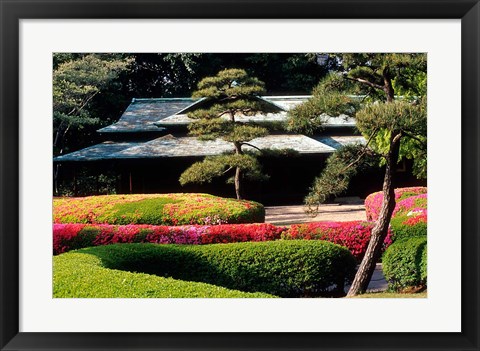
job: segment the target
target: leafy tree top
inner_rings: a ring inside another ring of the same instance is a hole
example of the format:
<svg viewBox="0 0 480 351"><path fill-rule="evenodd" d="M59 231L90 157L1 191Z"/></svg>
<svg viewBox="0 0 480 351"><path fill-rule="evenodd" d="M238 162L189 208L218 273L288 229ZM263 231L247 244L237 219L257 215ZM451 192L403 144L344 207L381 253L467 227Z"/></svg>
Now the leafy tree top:
<svg viewBox="0 0 480 351"><path fill-rule="evenodd" d="M79 58L66 61L58 65L53 73L53 102L54 122L72 125L92 124L98 122L98 119L91 115L88 109L88 105L92 100L109 82L118 77L118 75L128 67L130 60L126 59L106 58L94 54L90 54Z"/></svg>

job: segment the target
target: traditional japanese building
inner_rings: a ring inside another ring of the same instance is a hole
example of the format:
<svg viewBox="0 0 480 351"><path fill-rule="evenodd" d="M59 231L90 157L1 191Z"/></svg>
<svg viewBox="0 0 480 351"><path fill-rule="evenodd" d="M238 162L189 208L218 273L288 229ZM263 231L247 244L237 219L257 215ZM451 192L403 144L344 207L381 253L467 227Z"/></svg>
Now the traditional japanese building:
<svg viewBox="0 0 480 351"><path fill-rule="evenodd" d="M212 141L202 141L188 135L186 126L193 121L186 114L208 102L203 99L179 98L159 98L157 99L134 99L116 123L98 130L104 142L67 154L54 158L54 165L62 165L59 177L75 179L77 170L88 169L89 174L97 175L107 172L115 176L117 193L191 192L202 192L231 197L235 196L233 185L225 183L225 179L220 179L210 184L181 186L178 181L180 174L192 164L209 155L215 155L234 150L232 144L219 139ZM257 200L266 204L273 203L301 203L315 177L319 175L328 156L342 146L353 143L365 143L364 138L356 131L355 120L347 116L325 117L323 130L314 136L286 133L281 127L286 120L288 110L309 98L309 96L265 96L259 98L272 112L262 115L236 117L238 121L250 122L268 126L272 131L269 136L255 139L248 143L257 148L275 150L259 156L265 173L271 177L268 181L247 183L245 187L247 198ZM376 170L370 173L360 175L354 179L348 195L364 196L373 191L379 190L382 182L382 171ZM402 185L418 183L409 171L399 173L398 183ZM255 150L255 148L245 145L244 150Z"/></svg>

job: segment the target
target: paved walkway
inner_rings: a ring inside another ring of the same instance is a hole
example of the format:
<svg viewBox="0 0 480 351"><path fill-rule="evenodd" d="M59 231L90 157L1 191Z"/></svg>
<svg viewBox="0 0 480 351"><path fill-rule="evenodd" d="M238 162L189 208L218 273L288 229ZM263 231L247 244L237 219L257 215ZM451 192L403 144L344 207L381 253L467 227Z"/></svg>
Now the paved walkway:
<svg viewBox="0 0 480 351"><path fill-rule="evenodd" d="M367 292L379 292L387 290L388 284L383 275L382 268L382 264L377 262L375 270L373 274L370 282L367 289ZM348 292L350 285L345 286L345 292Z"/></svg>
<svg viewBox="0 0 480 351"><path fill-rule="evenodd" d="M306 207L303 205L281 206L265 206L266 216L265 222L277 225L284 225L320 221L343 221L366 220L365 208L362 200L358 198L340 198L337 203L329 204L324 204L319 206L318 214L314 217L306 214L305 211Z"/></svg>
<svg viewBox="0 0 480 351"><path fill-rule="evenodd" d="M337 203L320 205L318 214L315 216L306 215L305 210L305 206L301 205L283 206L269 206L265 207L266 213L266 217L265 222L277 225L287 225L299 223L322 221L343 221L366 220L365 208L362 200L358 198L340 198ZM369 292L378 292L387 290L387 283L383 275L381 263L377 265L367 290ZM345 291L348 291L349 286L346 286Z"/></svg>

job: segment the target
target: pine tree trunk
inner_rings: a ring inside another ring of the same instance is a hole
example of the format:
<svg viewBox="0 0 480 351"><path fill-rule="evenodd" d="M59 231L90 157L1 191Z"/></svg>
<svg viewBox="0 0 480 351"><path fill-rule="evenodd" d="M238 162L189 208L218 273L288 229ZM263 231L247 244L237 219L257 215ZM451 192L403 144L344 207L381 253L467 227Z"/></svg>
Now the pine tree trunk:
<svg viewBox="0 0 480 351"><path fill-rule="evenodd" d="M384 87L383 89L386 95L387 101L388 102L392 102L394 99L394 91L391 79L388 68L386 68L383 73Z"/></svg>
<svg viewBox="0 0 480 351"><path fill-rule="evenodd" d="M244 199L243 198L243 191L242 184L241 180L242 176L241 168L239 167L236 168L235 177L235 186L236 196L238 200Z"/></svg>
<svg viewBox="0 0 480 351"><path fill-rule="evenodd" d="M235 177L234 180L236 195L237 199L239 200L243 199L243 195L242 176L242 172L240 167L236 167ZM242 148L241 149L242 145L240 142L234 142L235 150L236 154L241 154L243 153Z"/></svg>
<svg viewBox="0 0 480 351"><path fill-rule="evenodd" d="M377 262L380 257L383 243L387 235L390 221L395 205L395 198L393 181L396 164L398 159L401 133L396 133L392 132L390 139L390 150L387 157L387 161L383 185L383 200L381 210L376 224L372 230L371 238L364 257L358 269L353 282L348 292L347 296L353 296L365 292L373 274Z"/></svg>

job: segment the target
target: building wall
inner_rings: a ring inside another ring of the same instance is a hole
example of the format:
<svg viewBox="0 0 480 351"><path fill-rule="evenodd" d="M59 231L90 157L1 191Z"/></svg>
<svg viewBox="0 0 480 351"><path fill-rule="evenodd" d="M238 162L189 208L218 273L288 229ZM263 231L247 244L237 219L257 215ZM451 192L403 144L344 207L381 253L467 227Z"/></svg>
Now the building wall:
<svg viewBox="0 0 480 351"><path fill-rule="evenodd" d="M183 187L178 182L181 173L200 158L166 158L162 159L124 160L91 162L83 165L77 162L63 164L59 177L59 181L72 189L72 195L94 195L108 188L102 184L106 177L98 178L98 174L108 174L109 186L115 188L117 193L153 193L192 192L207 193L227 197L235 197L234 184L225 184L225 178L216 180L209 184L190 184ZM265 159L261 160L264 172L270 176L270 180L263 182L245 182L245 197L262 203L266 205L301 204L315 178L319 175L325 164L326 155L307 155ZM350 189L342 196L358 196L362 198L375 191L381 190L383 179L384 169L378 168L358 175L352 179ZM396 182L396 187L419 185L426 185L426 181L420 181L411 175L411 164L407 162L405 170L397 173ZM88 185L87 194L83 190L88 182L93 183ZM88 178L83 179L88 174Z"/></svg>

